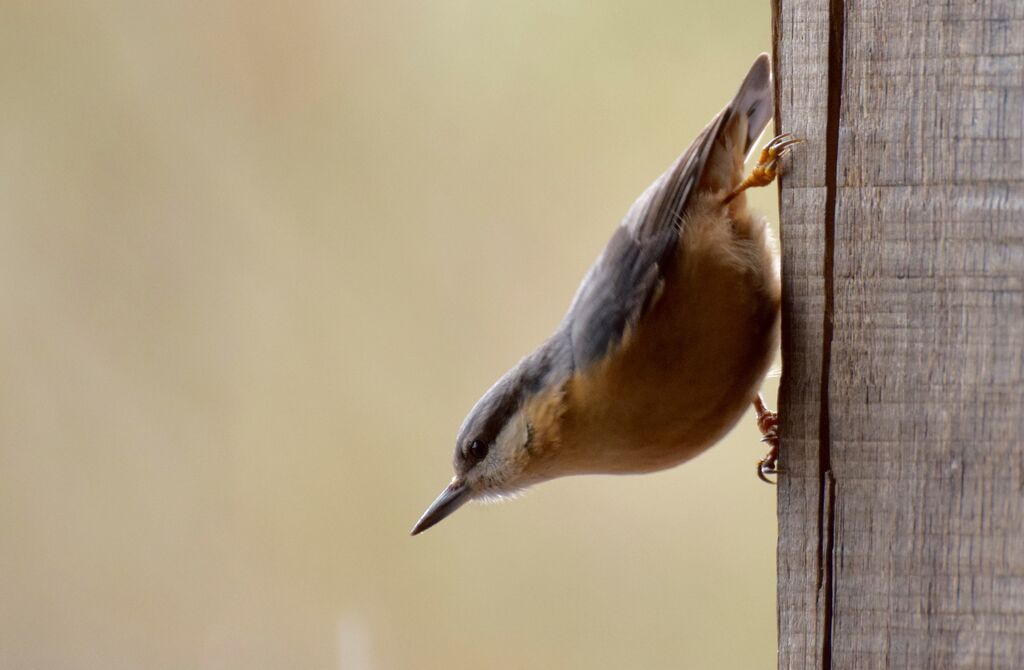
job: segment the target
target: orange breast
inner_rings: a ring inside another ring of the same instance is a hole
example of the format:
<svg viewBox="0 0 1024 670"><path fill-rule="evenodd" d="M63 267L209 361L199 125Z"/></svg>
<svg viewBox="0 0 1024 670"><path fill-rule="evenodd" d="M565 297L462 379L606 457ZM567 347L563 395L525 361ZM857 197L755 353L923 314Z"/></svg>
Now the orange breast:
<svg viewBox="0 0 1024 670"><path fill-rule="evenodd" d="M559 460L561 474L589 472L645 472L670 467L691 458L720 439L749 407L771 364L777 344L779 286L770 238L762 220L749 214L742 203L729 211L717 205L716 196L706 195L690 209L696 213L685 225L676 262L666 274L660 297L618 349L601 364L571 380L566 389Z"/></svg>

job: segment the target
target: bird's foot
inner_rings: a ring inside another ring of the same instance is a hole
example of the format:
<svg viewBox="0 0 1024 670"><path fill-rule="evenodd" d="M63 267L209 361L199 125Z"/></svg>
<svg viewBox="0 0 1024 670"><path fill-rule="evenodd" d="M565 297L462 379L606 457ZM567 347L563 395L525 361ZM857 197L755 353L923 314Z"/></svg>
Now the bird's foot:
<svg viewBox="0 0 1024 670"><path fill-rule="evenodd" d="M757 416L757 425L762 434L761 441L769 445L769 452L758 462L757 477L770 485L775 483L768 475L778 475L777 463L779 452L778 419L777 413L767 409L762 398L759 394L755 399L754 405Z"/></svg>
<svg viewBox="0 0 1024 670"><path fill-rule="evenodd" d="M779 162L785 154L789 152L792 146L804 141L787 132L774 138L765 146L760 155L758 163L750 174L726 197L724 202L728 203L741 193L749 188L767 186L775 179L778 173Z"/></svg>

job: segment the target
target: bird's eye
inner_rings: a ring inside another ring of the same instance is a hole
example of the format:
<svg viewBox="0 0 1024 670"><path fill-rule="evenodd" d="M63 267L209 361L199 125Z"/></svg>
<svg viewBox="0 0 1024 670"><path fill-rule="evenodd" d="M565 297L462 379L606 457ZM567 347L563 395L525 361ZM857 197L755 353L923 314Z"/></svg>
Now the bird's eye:
<svg viewBox="0 0 1024 670"><path fill-rule="evenodd" d="M489 448L487 444L478 439L471 442L468 449L469 455L476 460L482 460L487 456Z"/></svg>

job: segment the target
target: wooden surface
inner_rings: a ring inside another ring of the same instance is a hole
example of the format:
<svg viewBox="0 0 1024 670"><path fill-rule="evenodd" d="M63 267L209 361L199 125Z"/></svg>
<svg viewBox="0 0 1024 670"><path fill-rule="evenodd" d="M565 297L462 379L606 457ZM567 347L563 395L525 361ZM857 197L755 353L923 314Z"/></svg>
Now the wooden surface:
<svg viewBox="0 0 1024 670"><path fill-rule="evenodd" d="M784 298L783 375L780 399L782 448L779 494L779 668L1024 668L1024 139L1024 3L1017 1L775 0L776 70L780 128L809 140L794 153L781 187Z"/></svg>

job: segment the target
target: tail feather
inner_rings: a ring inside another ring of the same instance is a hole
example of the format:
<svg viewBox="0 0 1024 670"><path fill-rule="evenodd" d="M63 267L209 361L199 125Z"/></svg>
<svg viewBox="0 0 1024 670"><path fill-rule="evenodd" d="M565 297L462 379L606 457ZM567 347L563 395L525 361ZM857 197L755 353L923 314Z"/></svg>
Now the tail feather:
<svg viewBox="0 0 1024 670"><path fill-rule="evenodd" d="M745 160L771 118L773 110L770 61L766 54L762 54L755 61L733 99L718 116L712 141L707 142L703 156L698 185L698 191L731 191L742 181Z"/></svg>
<svg viewBox="0 0 1024 670"><path fill-rule="evenodd" d="M764 130L773 114L773 99L771 69L770 60L768 54L761 54L755 61L730 105L731 112L744 114L747 118L747 140L744 153L748 154Z"/></svg>

